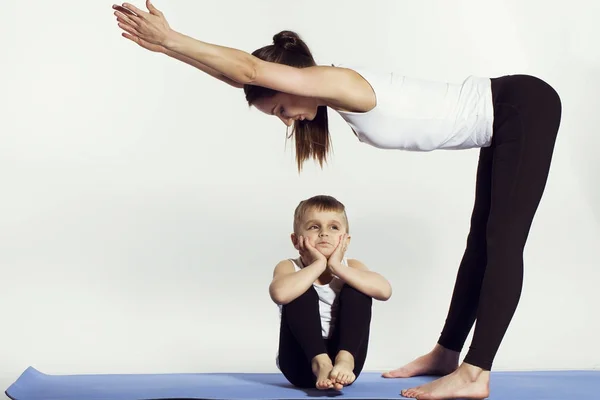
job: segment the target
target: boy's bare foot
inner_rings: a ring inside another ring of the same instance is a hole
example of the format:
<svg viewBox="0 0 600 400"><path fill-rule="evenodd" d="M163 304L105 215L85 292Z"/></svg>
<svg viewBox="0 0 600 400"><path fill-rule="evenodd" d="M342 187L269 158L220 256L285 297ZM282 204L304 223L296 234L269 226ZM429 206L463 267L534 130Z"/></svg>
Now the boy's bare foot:
<svg viewBox="0 0 600 400"><path fill-rule="evenodd" d="M334 366L329 376L336 390L341 390L345 386L353 383L356 378L354 372L354 358L352 354L345 350L341 350L336 357Z"/></svg>
<svg viewBox="0 0 600 400"><path fill-rule="evenodd" d="M437 343L433 350L427 354L416 359L402 367L382 374L383 378L406 378L423 375L436 375L443 376L451 373L458 368L458 362L460 353L444 348Z"/></svg>
<svg viewBox="0 0 600 400"><path fill-rule="evenodd" d="M450 374L422 386L401 391L401 396L426 400L465 399L474 399L481 400L489 397L489 388L490 372L474 366L470 364L463 363L458 369Z"/></svg>
<svg viewBox="0 0 600 400"><path fill-rule="evenodd" d="M316 377L316 388L322 390L331 389L335 387L329 376L333 368L332 362L330 358L327 354L323 353L318 355L314 357L311 363L313 373Z"/></svg>

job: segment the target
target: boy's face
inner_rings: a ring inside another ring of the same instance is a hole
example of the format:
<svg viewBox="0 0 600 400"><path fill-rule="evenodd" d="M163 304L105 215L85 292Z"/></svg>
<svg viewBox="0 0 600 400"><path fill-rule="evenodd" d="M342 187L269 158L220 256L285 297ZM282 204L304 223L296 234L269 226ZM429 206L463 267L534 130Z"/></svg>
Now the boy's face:
<svg viewBox="0 0 600 400"><path fill-rule="evenodd" d="M292 241L296 249L298 249L298 240L300 236L304 236L315 248L325 256L328 257L333 253L342 235L346 233L347 229L343 213L332 211L322 211L312 208L306 211L302 219L298 225L297 232L292 235Z"/></svg>

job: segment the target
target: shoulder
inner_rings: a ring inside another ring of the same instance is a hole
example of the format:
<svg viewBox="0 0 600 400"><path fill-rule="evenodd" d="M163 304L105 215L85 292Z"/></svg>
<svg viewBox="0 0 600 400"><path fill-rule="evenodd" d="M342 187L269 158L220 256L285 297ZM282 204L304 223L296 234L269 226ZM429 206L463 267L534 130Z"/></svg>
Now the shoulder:
<svg viewBox="0 0 600 400"><path fill-rule="evenodd" d="M334 109L357 112L364 112L373 108L376 100L370 83L354 69L340 66L330 66L320 65L303 68L292 67L282 64L261 61L257 61L257 65L251 84L294 95L321 99L328 105Z"/></svg>
<svg viewBox="0 0 600 400"><path fill-rule="evenodd" d="M295 267L294 262L290 259L284 259L277 263L277 264L274 269L274 275L283 275L295 272Z"/></svg>
<svg viewBox="0 0 600 400"><path fill-rule="evenodd" d="M355 102L351 105L341 103L338 107L340 111L357 112L355 113L367 112L376 106L377 101L377 97L374 89L370 71L363 68L342 64L336 66L328 67L340 76L340 83L345 91L347 98L352 98Z"/></svg>
<svg viewBox="0 0 600 400"><path fill-rule="evenodd" d="M353 259L349 258L345 261L347 261L347 264L349 267L361 270L368 270L368 267L362 262L356 259Z"/></svg>
<svg viewBox="0 0 600 400"><path fill-rule="evenodd" d="M342 64L331 66L340 77L340 82L343 92L342 101L333 102L330 106L340 112L363 113L371 111L377 104L377 96L374 88L374 84L371 76L371 72L363 68Z"/></svg>

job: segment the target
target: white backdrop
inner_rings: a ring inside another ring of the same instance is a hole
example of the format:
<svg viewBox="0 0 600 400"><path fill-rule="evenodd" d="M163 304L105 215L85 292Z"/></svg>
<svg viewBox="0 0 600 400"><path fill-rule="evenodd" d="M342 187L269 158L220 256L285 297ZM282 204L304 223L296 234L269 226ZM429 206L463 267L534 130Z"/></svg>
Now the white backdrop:
<svg viewBox="0 0 600 400"><path fill-rule="evenodd" d="M463 252L473 200L477 151L418 153L378 150L359 143L338 115L330 114L335 156L322 172L312 165L298 176L290 143L285 150L285 125L246 106L242 93L168 57L149 52L120 37L109 1L26 1L4 0L1 13L0 224L0 382L3 390L30 364L46 373L109 373L274 371L279 315L267 292L274 264L295 254L289 239L293 209L300 200L319 193L333 194L347 205L353 237L348 256L358 258L391 280L395 293L388 303L375 303L370 352L365 369L380 371L398 367L433 347L444 321L458 265ZM564 114L549 182L526 247L525 285L521 303L496 359L495 369L588 369L600 367L598 307L600 271L596 250L600 240L600 158L594 153L600 145L598 99L600 63L599 28L594 28L600 8L596 0L581 0L552 6L540 0L375 1L234 1L207 2L155 0L175 29L206 41L251 51L268 43L278 30L294 29L307 41L319 63L351 63L426 78L459 82L468 75L534 74L551 83L562 96Z"/></svg>

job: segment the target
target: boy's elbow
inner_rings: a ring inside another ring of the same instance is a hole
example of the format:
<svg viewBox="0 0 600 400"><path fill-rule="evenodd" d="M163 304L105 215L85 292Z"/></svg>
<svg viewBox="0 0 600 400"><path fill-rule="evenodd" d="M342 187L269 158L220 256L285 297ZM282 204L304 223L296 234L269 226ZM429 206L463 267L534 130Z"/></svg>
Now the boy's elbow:
<svg viewBox="0 0 600 400"><path fill-rule="evenodd" d="M275 304L280 305L282 306L287 304L288 302L286 298L282 296L275 294L271 295L271 297L272 300Z"/></svg>
<svg viewBox="0 0 600 400"><path fill-rule="evenodd" d="M392 294L392 289L390 285L389 284L384 288L382 289L379 295L379 299L378 300L382 301L386 301L390 299Z"/></svg>
<svg viewBox="0 0 600 400"><path fill-rule="evenodd" d="M388 293L387 291L383 297L383 300L381 301L386 301L390 299L392 294L390 289L390 291Z"/></svg>
<svg viewBox="0 0 600 400"><path fill-rule="evenodd" d="M270 287L269 292L271 298L274 303L278 305L283 305L288 304L289 300L281 290L277 290L276 288Z"/></svg>

